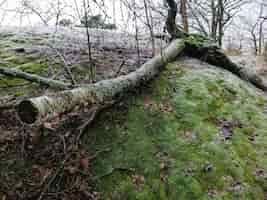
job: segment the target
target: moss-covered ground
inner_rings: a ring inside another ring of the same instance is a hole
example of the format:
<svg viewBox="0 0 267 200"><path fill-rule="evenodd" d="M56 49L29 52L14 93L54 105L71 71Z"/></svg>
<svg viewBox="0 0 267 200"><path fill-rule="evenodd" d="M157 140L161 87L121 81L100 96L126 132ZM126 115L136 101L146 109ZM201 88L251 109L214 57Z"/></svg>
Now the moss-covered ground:
<svg viewBox="0 0 267 200"><path fill-rule="evenodd" d="M147 85L127 95L119 105L106 110L97 118L82 139L82 148L96 157L88 165L80 176L71 174L72 182L83 182L82 176L93 173L89 180L96 191L101 192L101 198L106 200L176 200L213 199L220 200L224 199L257 200L265 199L267 192L267 98L255 88L226 71L193 60L178 60L177 62L169 64L159 77ZM36 146L32 145L26 146L29 142L22 133L24 129L20 128L15 134L24 138L19 140L19 144L11 138L6 146L0 145L0 197L6 198L8 191L13 188L18 194L27 194L22 188L42 188L42 185L31 185L33 181L31 171L36 168L36 163L52 171L55 167L47 162L47 158L54 153L62 154L60 133L50 133L60 141L60 145L56 142L49 142L55 152L46 149L47 136L39 129L33 133L43 135ZM27 48L29 44L41 44L42 40L37 38L25 39L17 38L12 35L0 35L0 59L6 67L14 67L27 72L51 76L46 58L31 53L14 51L15 48ZM0 76L0 95L14 94L18 96L32 94L39 86L31 84L23 80ZM77 75L84 77L83 69L76 67ZM70 134L65 128L62 132L63 138ZM39 196L40 191L35 190L32 199ZM50 189L60 191L59 185ZM27 155L24 155L23 145L25 145ZM68 173L73 170L64 169L64 173ZM16 148L16 152L12 154L11 148ZM10 118L10 125L16 119ZM61 162L60 158L52 162ZM56 183L65 182L60 179ZM3 139L0 134L0 144Z"/></svg>
<svg viewBox="0 0 267 200"><path fill-rule="evenodd" d="M171 200L184 199L188 200L203 199L264 199L267 188L267 116L263 111L266 104L265 97L252 86L225 71L213 67L198 63L199 67L193 67L186 61L179 61L168 65L166 70L158 78L143 89L141 93L129 94L126 100L116 108L102 114L94 125L83 138L83 145L91 152L95 151L108 150L99 154L92 164L92 171L97 190L101 192L103 199L126 200Z"/></svg>
<svg viewBox="0 0 267 200"><path fill-rule="evenodd" d="M26 39L19 38L15 39L16 37L11 34L2 34L0 40L0 57L1 67L14 68L27 72L46 76L49 65L46 58L39 56L32 57L33 53L24 51L24 50L33 46L33 45L37 45L37 41L33 38L24 38ZM11 95L15 94L16 96L20 96L24 95L29 94L33 91L39 89L33 85L29 82L22 79L3 76L0 76L0 89L1 87L0 94L3 95ZM17 50L21 48L21 51Z"/></svg>

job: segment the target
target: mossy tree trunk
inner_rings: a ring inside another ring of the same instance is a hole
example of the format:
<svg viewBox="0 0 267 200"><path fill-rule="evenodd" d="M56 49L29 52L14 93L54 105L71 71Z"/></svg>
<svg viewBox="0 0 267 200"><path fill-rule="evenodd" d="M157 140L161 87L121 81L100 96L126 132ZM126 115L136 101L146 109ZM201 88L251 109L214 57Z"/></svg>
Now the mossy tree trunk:
<svg viewBox="0 0 267 200"><path fill-rule="evenodd" d="M233 73L242 79L247 81L251 83L260 89L267 91L267 84L265 80L264 80L252 70L248 70L243 67L241 67L231 61L214 42L207 38L200 35L194 34L189 34L185 33L176 25L177 5L175 0L166 0L169 7L167 20L166 24L167 30L173 39L178 38L183 38L186 42L185 54L191 57L197 58L202 60L208 63L225 69Z"/></svg>
<svg viewBox="0 0 267 200"><path fill-rule="evenodd" d="M258 88L262 90L267 91L267 82L263 79L252 69L247 69L236 64L231 61L228 56L225 55L219 47L203 37L195 35L192 35L185 39L185 54L191 57L197 58L210 64L224 69L231 72L239 77L244 80L249 82Z"/></svg>

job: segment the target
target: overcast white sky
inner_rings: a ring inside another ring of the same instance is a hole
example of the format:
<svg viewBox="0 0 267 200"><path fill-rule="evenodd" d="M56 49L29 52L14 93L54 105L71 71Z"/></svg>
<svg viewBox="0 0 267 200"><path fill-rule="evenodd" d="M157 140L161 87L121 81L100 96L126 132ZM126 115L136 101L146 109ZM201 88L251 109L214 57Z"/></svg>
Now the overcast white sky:
<svg viewBox="0 0 267 200"><path fill-rule="evenodd" d="M40 25L41 21L37 14L24 15L16 11L21 11L21 5L23 1L29 1L33 7L43 12L43 16L50 16L49 12L55 13L57 10L57 0L0 0L0 6L1 2L5 1L0 10L0 21L2 26L29 26ZM105 0L106 8L105 10L103 6L100 8L93 3L90 4L91 10L94 14L103 13L104 12L111 17L109 20L111 23L114 19L112 18L115 13L116 22L122 27L121 30L133 30L134 26L131 20L127 16L125 9L121 9L121 4L119 0ZM239 15L242 17L236 18L233 23L235 25L229 28L225 35L226 40L230 37L238 37L242 34L249 34L243 31L247 28L245 24L240 22L245 20L248 26L255 21L259 14L259 7L256 6L256 1L263 1L261 0L253 0L251 4L249 4L243 8ZM77 20L75 24L79 24L78 16L77 11L75 4L75 0L59 0L62 2L62 6L67 6L64 10L64 16L71 19L75 18ZM82 0L77 0L78 7L82 8ZM115 7L116 13L113 12L113 2L115 2ZM56 21L52 19L49 24L53 25ZM154 3L158 2L162 0L153 0L153 4ZM80 10L80 12L82 16L84 11ZM155 27L159 30L161 30L161 27ZM55 4L52 7L51 4ZM55 14L51 14L51 15L55 16ZM136 0L137 2L141 0ZM267 16L267 9L266 14Z"/></svg>
<svg viewBox="0 0 267 200"><path fill-rule="evenodd" d="M37 9L45 13L56 12L56 8L57 0L0 0L0 4L5 1L0 10L0 20L2 21L1 25L17 25L15 26L24 25L33 25L41 22L40 18L36 14L30 15L23 15L17 11L21 10L21 5L23 1L29 1L32 6ZM125 18L125 12L123 17L121 11L121 6L118 0L109 0L105 1L106 9L101 10L107 13L110 17L114 17L113 8L113 2L115 2L115 6L116 10L115 15L117 23L122 21L122 17ZM75 0L59 0L62 2L62 6L66 6L64 14L71 19L73 15L78 18L77 11L75 4ZM252 3L243 8L242 15L251 20L253 20L258 14L255 4ZM100 9L93 3L90 4L92 12L99 13ZM82 0L77 0L78 7L82 8ZM255 0L251 2L262 1L260 0ZM48 14L43 14L43 16L50 15ZM155 0L152 2L156 2L160 0ZM51 4L55 5L51 7ZM82 13L81 9L80 11L81 15Z"/></svg>
<svg viewBox="0 0 267 200"><path fill-rule="evenodd" d="M2 9L0 9L0 20L2 21L1 25L6 25L23 26L34 25L42 22L36 14L28 15L17 12L22 10L21 5L24 0L6 0L6 2L2 5ZM90 4L91 12L95 14L101 13L103 14L104 12L111 17L115 16L117 22L120 22L122 17L120 10L121 10L120 4L118 0L112 0L110 1L105 1L106 9L102 6L98 6L93 3ZM49 16L49 13L57 13L57 0L25 0L31 2L30 4L35 8L42 11L44 16ZM64 16L71 19L75 18L78 19L78 13L75 4L75 0L60 0L62 4L61 3L61 7L64 7ZM82 8L82 0L77 0L78 7ZM113 12L113 1L115 3L116 13ZM83 11L79 9L79 11L82 16ZM53 24L53 20L51 20L50 23ZM2 1L5 0L0 0L0 6ZM55 6L51 6L52 3ZM113 20L114 19L108 19Z"/></svg>

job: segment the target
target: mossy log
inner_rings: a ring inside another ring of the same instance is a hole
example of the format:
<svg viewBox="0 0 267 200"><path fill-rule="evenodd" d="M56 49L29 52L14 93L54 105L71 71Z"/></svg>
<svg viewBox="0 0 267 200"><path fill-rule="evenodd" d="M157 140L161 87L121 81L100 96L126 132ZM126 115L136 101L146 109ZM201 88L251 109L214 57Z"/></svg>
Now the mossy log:
<svg viewBox="0 0 267 200"><path fill-rule="evenodd" d="M200 35L194 34L193 34L186 38L185 39L185 54L188 56L192 57L197 58L212 65L222 68L231 72L239 77L244 80L249 82L258 88L262 90L267 91L267 82L260 77L253 69L247 69L236 64L231 61L222 51L218 46L208 39Z"/></svg>
<svg viewBox="0 0 267 200"><path fill-rule="evenodd" d="M244 68L237 65L230 60L221 50L215 43L208 38L197 34L187 34L176 24L177 8L177 3L173 0L167 0L166 2L168 6L168 16L166 20L166 27L168 32L171 36L172 39L179 38L183 38L186 42L185 41L186 46L185 51L188 56L194 57L202 60L208 63L225 69L233 73L242 79L247 81L251 83L262 90L267 91L267 83L259 76L251 70L247 70Z"/></svg>
<svg viewBox="0 0 267 200"><path fill-rule="evenodd" d="M27 73L17 69L12 68L0 67L0 74L1 74L12 77L17 78L25 79L26 80L37 83L41 85L44 85L54 89L69 89L71 88L71 84L69 84L59 81L46 78L33 74Z"/></svg>
<svg viewBox="0 0 267 200"><path fill-rule="evenodd" d="M156 56L147 62L137 70L127 75L112 79L108 80L104 80L94 84L90 84L85 86L57 93L47 96L43 96L22 101L18 107L18 113L22 121L28 123L33 123L38 120L43 118L50 119L63 113L69 112L78 107L107 104L114 100L118 96L125 94L125 92L147 82L155 77L167 63L174 61L177 56L183 51L184 47L184 41L179 39L171 42L171 43L161 54Z"/></svg>

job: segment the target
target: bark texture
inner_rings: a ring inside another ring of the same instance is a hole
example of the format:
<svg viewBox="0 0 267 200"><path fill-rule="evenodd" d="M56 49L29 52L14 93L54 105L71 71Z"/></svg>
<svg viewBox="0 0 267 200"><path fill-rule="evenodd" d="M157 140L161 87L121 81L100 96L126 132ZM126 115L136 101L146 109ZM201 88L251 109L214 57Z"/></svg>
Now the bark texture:
<svg viewBox="0 0 267 200"><path fill-rule="evenodd" d="M42 77L37 75L24 72L20 70L10 68L0 67L0 74L1 74L12 77L25 79L26 80L50 87L54 89L69 89L71 88L71 84L64 83L60 81L50 79Z"/></svg>
<svg viewBox="0 0 267 200"><path fill-rule="evenodd" d="M74 108L87 106L88 107L95 105L101 105L109 103L118 97L122 95L127 91L132 89L154 78L163 68L166 64L170 62L175 60L180 53L184 50L184 40L173 40L169 46L164 50L161 55L156 56L147 62L136 71L124 76L121 76L117 78L106 80L101 81L97 83L58 93L47 96L43 96L22 101L18 107L18 113L22 121L26 123L33 123L38 120L43 118L50 119L64 113L72 111Z"/></svg>
<svg viewBox="0 0 267 200"><path fill-rule="evenodd" d="M178 27L176 23L176 18L178 10L177 7L177 3L173 0L166 0L166 4L167 3L169 8L168 10L168 14L166 22L166 28L168 32L171 36L172 39L185 37L187 34Z"/></svg>
<svg viewBox="0 0 267 200"><path fill-rule="evenodd" d="M187 33L189 32L189 24L188 20L187 7L187 0L181 0L180 3L180 14L182 18L183 26L184 31Z"/></svg>

